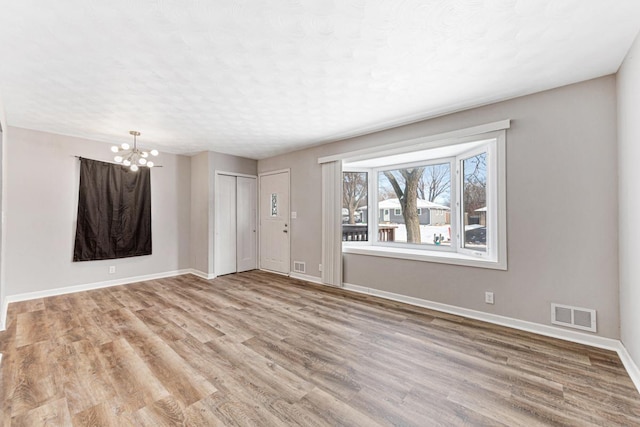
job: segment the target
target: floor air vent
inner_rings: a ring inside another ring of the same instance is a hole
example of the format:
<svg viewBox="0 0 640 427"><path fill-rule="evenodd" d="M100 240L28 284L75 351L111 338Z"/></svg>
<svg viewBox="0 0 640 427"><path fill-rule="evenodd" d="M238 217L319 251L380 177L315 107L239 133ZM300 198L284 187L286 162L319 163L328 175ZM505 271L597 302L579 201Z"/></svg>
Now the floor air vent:
<svg viewBox="0 0 640 427"><path fill-rule="evenodd" d="M306 271L306 266L305 262L295 261L294 262L293 268L294 272L303 273L307 272Z"/></svg>
<svg viewBox="0 0 640 427"><path fill-rule="evenodd" d="M594 332L596 332L596 311L592 309L588 309L552 303L551 306L551 323L554 324Z"/></svg>

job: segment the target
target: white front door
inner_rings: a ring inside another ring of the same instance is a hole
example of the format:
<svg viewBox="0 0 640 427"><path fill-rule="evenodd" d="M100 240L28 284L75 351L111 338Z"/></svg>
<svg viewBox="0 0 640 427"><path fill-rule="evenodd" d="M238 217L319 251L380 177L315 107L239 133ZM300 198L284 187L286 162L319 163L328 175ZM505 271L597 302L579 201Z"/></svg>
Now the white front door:
<svg viewBox="0 0 640 427"><path fill-rule="evenodd" d="M236 206L236 176L217 175L215 206L216 218L216 242L214 250L215 258L215 274L218 276L237 272L236 259L236 234L237 226L236 215L237 211Z"/></svg>
<svg viewBox="0 0 640 427"><path fill-rule="evenodd" d="M256 178L238 177L237 178L237 198L236 209L237 227L237 240L236 257L237 271L241 272L256 269L257 265L257 192Z"/></svg>
<svg viewBox="0 0 640 427"><path fill-rule="evenodd" d="M274 173L260 176L260 268L286 274L290 273L290 261L289 234L290 230L289 221L289 171Z"/></svg>

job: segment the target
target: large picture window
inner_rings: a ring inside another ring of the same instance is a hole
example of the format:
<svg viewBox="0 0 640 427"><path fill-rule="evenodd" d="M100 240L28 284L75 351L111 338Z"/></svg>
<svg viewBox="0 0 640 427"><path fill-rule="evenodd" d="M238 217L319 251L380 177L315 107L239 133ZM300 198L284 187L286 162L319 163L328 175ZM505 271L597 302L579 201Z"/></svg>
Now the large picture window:
<svg viewBox="0 0 640 427"><path fill-rule="evenodd" d="M491 264L490 268L506 268L506 252L504 190L504 130L475 137L466 137L440 144L433 148L383 155L366 159L343 162L343 251L401 258L432 260L460 264L481 266Z"/></svg>

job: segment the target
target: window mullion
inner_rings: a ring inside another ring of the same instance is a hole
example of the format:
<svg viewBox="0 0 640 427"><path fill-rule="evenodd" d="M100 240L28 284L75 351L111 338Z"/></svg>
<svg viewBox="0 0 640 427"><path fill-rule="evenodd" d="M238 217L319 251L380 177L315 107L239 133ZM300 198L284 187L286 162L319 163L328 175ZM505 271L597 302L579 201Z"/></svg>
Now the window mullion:
<svg viewBox="0 0 640 427"><path fill-rule="evenodd" d="M451 207L450 215L450 219L449 223L452 228L451 239L452 237L451 247L454 252L459 252L460 230L460 223L459 219L460 205L459 196L460 192L458 187L459 183L459 165L458 158L456 157L450 160L451 175L450 176L451 183L450 184L450 209Z"/></svg>
<svg viewBox="0 0 640 427"><path fill-rule="evenodd" d="M464 185L462 175L462 169L461 156L456 156L455 162L456 164L456 217L455 219L457 228L457 233L456 252L460 252L464 245L464 216L463 203Z"/></svg>
<svg viewBox="0 0 640 427"><path fill-rule="evenodd" d="M368 239L371 245L378 244L378 238L379 234L378 229L378 214L377 210L378 200L378 181L377 177L378 173L378 169L370 169L369 194L368 205L369 217L368 219L370 224L368 228L370 234Z"/></svg>

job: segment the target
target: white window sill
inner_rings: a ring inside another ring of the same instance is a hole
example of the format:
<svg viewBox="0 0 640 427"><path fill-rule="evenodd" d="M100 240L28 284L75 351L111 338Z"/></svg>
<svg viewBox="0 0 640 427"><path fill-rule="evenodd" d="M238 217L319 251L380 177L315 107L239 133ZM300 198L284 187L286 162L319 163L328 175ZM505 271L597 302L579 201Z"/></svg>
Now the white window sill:
<svg viewBox="0 0 640 427"><path fill-rule="evenodd" d="M468 255L453 252L437 251L420 250L404 248L396 248L384 246L360 245L356 246L346 245L343 244L342 252L348 254L353 254L384 257L409 260L440 263L466 266L502 270L507 270L506 261L502 262L492 260L482 259Z"/></svg>

